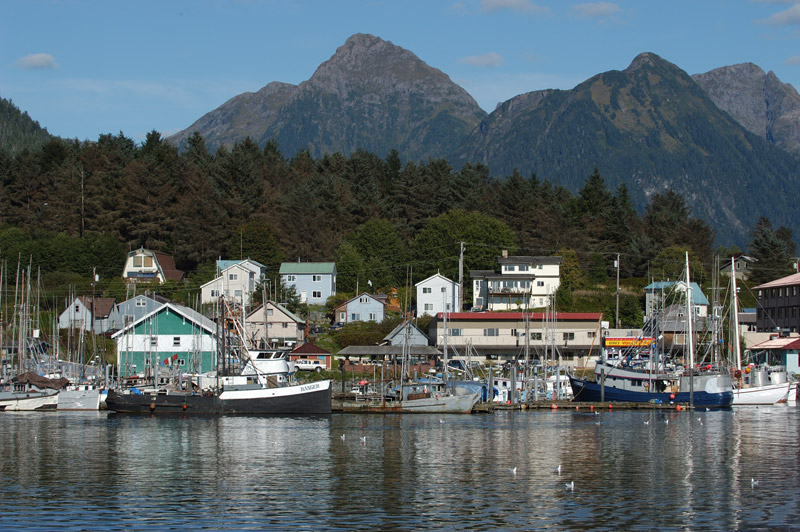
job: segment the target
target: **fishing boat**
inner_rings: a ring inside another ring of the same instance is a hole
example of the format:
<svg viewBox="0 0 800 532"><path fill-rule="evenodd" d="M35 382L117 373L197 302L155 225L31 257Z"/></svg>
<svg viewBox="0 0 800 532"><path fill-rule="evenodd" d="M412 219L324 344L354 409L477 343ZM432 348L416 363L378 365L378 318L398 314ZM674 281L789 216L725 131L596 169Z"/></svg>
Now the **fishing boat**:
<svg viewBox="0 0 800 532"><path fill-rule="evenodd" d="M665 361L651 355L656 355L656 337L604 339L602 359L595 365L593 381L569 375L575 401L600 401L670 403L682 403L705 408L731 407L734 396L730 374L723 369L714 368L711 364L696 366L694 362L691 285L689 281L688 252L686 260L687 313L686 352L684 357L689 364L685 367L679 364L667 365ZM606 350L611 341L636 350L626 356L620 356L612 361L606 359Z"/></svg>
<svg viewBox="0 0 800 532"><path fill-rule="evenodd" d="M731 339L730 344L733 349L736 366L734 372L733 406L758 405L772 405L782 402L787 402L792 386L788 379L788 374L785 367L781 366L756 365L752 364L742 368L738 315L738 298L736 282L734 258L732 258L731 293Z"/></svg>
<svg viewBox="0 0 800 532"><path fill-rule="evenodd" d="M388 413L413 413L466 414L471 413L479 397L479 393L454 394L447 390L441 381L437 381L418 381L404 383L396 388L392 393L373 398L366 398L362 400L343 401L341 407L344 412Z"/></svg>
<svg viewBox="0 0 800 532"><path fill-rule="evenodd" d="M56 410L58 401L59 389L66 383L60 382L55 382L30 372L26 372L0 384L0 411L27 411Z"/></svg>
<svg viewBox="0 0 800 532"><path fill-rule="evenodd" d="M180 386L175 388L143 389L135 388L124 391L109 390L105 401L108 410L121 413L156 414L271 414L294 415L323 415L331 413L331 381L327 380L304 384L288 382L289 364L283 353L269 350L250 350L248 363L239 375L224 376L211 374L203 375L186 375Z"/></svg>

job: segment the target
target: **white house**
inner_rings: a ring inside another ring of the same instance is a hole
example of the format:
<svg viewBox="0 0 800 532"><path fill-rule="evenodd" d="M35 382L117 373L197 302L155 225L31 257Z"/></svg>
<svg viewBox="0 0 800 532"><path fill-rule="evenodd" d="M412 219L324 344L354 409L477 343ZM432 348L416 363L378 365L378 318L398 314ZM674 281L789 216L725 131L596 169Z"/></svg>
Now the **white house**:
<svg viewBox="0 0 800 532"><path fill-rule="evenodd" d="M416 288L417 308L417 316L428 315L433 316L442 312L460 312L460 296L459 285L438 273L415 284Z"/></svg>
<svg viewBox="0 0 800 532"><path fill-rule="evenodd" d="M129 284L140 282L154 282L163 283L169 280L176 281L183 279L184 272L180 270L176 269L172 256L166 253L140 248L128 253L122 275L126 283Z"/></svg>
<svg viewBox="0 0 800 532"><path fill-rule="evenodd" d="M244 304L249 303L250 299L258 284L263 280L266 273L266 267L258 262L251 259L240 261L217 261L218 273L217 277L201 286L201 300L203 304L213 303L221 296L233 301Z"/></svg>
<svg viewBox="0 0 800 532"><path fill-rule="evenodd" d="M560 285L560 268L563 258L558 256L547 257L535 256L509 256L504 249L502 256L497 259L501 269L500 273L489 270L474 270L469 273L473 281L473 307L482 310L498 311L521 310L546 307L549 299L557 290Z"/></svg>
<svg viewBox="0 0 800 532"><path fill-rule="evenodd" d="M686 293L686 285L685 281L668 281L664 282L654 282L645 287L645 312L646 316L653 316L655 311L662 310L676 303L671 295L674 292ZM697 283L691 282L692 303L696 317L704 318L708 316L709 301Z"/></svg>

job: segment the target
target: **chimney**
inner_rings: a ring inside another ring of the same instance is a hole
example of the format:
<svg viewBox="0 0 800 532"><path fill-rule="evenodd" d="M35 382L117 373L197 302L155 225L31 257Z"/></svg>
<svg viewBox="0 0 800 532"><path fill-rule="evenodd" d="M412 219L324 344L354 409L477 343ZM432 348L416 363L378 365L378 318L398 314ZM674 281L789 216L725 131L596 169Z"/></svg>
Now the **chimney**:
<svg viewBox="0 0 800 532"><path fill-rule="evenodd" d="M501 253L502 258L508 258L508 250L503 249Z"/></svg>

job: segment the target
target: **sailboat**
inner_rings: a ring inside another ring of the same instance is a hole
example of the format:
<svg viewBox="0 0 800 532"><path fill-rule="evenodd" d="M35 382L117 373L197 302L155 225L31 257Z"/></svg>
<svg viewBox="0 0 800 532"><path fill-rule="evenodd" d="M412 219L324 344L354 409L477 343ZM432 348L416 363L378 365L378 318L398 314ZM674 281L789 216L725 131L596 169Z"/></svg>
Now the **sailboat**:
<svg viewBox="0 0 800 532"><path fill-rule="evenodd" d="M695 367L694 356L692 290L689 278L688 251L686 257L686 302L687 308L686 353L685 357L688 367L675 366L671 368L650 356L637 361L630 357L621 356L614 364L606 359L606 348L604 344L602 360L595 366L595 381L588 380L569 375L575 401L650 402L659 403L684 403L696 407L712 408L729 407L734 399L730 376L727 372L716 370L710 366ZM654 350L651 354L655 354L656 338L641 338L639 343L641 347Z"/></svg>
<svg viewBox="0 0 800 532"><path fill-rule="evenodd" d="M743 369L742 365L739 333L738 310L738 305L734 258L731 258L731 345L734 351L736 366L733 375L735 379L733 391L734 395L733 406L754 405L771 405L787 401L793 384L788 381L788 375L784 366L772 367L765 365L750 365Z"/></svg>

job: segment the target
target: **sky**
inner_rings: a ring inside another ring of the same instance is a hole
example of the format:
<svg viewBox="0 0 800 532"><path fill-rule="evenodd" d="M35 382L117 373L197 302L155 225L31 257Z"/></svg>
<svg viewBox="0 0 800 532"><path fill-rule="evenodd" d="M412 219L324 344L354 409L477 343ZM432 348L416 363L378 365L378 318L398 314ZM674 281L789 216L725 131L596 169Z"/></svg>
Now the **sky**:
<svg viewBox="0 0 800 532"><path fill-rule="evenodd" d="M653 52L691 74L748 61L776 74L781 81L800 88L800 0L630 0L587 2L561 0L22 0L4 0L0 5L0 94L57 136L96 141L101 134L122 134L140 143L152 129L166 136L178 132L238 94L256 91L274 80L297 85L306 80L354 33L369 33L408 50L464 88L489 113L499 103L526 92L550 88L569 89L600 72L625 69L640 52Z"/></svg>

